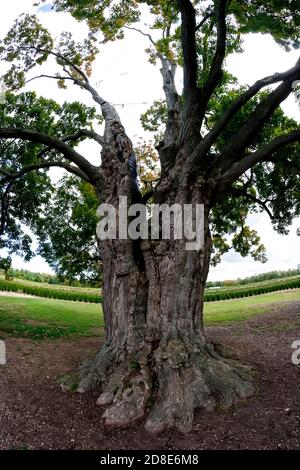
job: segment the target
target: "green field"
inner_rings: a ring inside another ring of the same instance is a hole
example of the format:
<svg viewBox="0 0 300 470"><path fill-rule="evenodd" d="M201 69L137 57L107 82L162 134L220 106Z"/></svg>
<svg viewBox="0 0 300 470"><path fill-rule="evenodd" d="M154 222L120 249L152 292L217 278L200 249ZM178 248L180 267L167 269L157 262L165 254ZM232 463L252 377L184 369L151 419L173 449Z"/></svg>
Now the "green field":
<svg viewBox="0 0 300 470"><path fill-rule="evenodd" d="M52 285L20 279L7 280L2 276L0 279L0 291L16 292L20 292L42 298L56 299L70 301L74 301L90 303L102 303L101 289L77 287L73 287ZM214 288L205 290L204 298L205 302L213 302L217 301L248 297L264 294L271 292L300 288L300 275L257 282L252 284L231 286L218 289Z"/></svg>
<svg viewBox="0 0 300 470"><path fill-rule="evenodd" d="M300 300L300 288L288 291L282 291L269 293L240 299L228 300L209 303L205 304L204 309L204 319L206 325L214 325L220 323L224 323L245 320L255 315L264 313L275 306L279 306L292 301Z"/></svg>
<svg viewBox="0 0 300 470"><path fill-rule="evenodd" d="M29 337L37 339L50 338L88 336L101 335L104 323L100 304L93 304L49 299L14 297L6 297L0 297L0 332L6 333L12 336L23 337Z"/></svg>
<svg viewBox="0 0 300 470"><path fill-rule="evenodd" d="M35 339L54 338L74 338L84 336L98 336L103 335L103 318L100 305L49 299L0 296L0 333L17 337L27 337ZM205 304L204 316L206 326L245 320L255 315L262 314L275 306L294 300L300 300L300 288L290 291L284 291L266 294L235 300L222 301Z"/></svg>

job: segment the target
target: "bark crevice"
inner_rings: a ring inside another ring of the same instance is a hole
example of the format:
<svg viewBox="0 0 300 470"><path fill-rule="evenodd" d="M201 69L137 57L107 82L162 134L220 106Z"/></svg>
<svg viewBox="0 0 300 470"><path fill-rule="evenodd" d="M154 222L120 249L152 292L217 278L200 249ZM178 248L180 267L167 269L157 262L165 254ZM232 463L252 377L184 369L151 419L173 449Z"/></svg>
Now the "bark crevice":
<svg viewBox="0 0 300 470"><path fill-rule="evenodd" d="M155 202L171 204L204 204L204 245L197 251L186 251L186 240L133 240L129 239L105 240L100 241L103 267L102 304L105 323L106 341L98 355L82 368L78 392L96 390L99 394L96 405L104 407L103 418L108 426L125 426L137 420L145 419L145 429L155 434L171 427L183 432L191 431L195 410L200 409L214 410L218 405L229 406L253 393L249 370L231 359L223 357L205 337L203 326L203 294L209 266L211 243L209 224L210 199L207 184L193 182L192 186L188 184L183 167L187 155L185 147L171 157L172 164L154 194ZM136 202L137 191L132 162L133 149L130 141L118 122L106 127L104 151L102 164L103 184L100 198L118 209L120 195L128 196L128 204Z"/></svg>

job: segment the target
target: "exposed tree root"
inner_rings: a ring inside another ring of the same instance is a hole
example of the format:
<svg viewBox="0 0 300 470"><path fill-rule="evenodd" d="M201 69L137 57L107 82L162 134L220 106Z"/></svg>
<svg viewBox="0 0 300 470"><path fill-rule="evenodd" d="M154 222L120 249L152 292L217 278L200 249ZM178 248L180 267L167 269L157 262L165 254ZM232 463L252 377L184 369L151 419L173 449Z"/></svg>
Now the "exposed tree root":
<svg viewBox="0 0 300 470"><path fill-rule="evenodd" d="M145 428L152 433L158 433L170 428L174 428L181 432L189 432L192 427L195 410L200 408L213 411L218 404L228 407L235 403L241 398L245 398L253 394L254 390L250 380L251 376L251 368L239 364L234 360L222 357L210 343L188 342L179 339L168 340L165 346L160 346L153 352L147 344L135 354L126 354L105 346L95 359L83 369L83 376L78 389L81 393L93 389L101 389L101 393L97 401L97 405L107 407L103 414L106 424L117 426L125 426L138 419L146 418Z"/></svg>

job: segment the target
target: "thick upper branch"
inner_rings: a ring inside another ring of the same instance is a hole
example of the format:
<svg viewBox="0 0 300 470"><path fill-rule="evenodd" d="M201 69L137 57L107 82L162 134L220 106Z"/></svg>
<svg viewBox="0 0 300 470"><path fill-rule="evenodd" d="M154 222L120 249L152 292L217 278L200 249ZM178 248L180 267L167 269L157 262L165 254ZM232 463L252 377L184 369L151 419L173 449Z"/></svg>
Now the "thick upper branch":
<svg viewBox="0 0 300 470"><path fill-rule="evenodd" d="M162 66L160 71L163 78L163 88L165 93L167 105L169 111L175 111L179 112L179 96L176 89L175 80L176 64L169 61L161 56L161 60Z"/></svg>
<svg viewBox="0 0 300 470"><path fill-rule="evenodd" d="M80 129L79 131L73 134L67 135L59 139L63 142L79 141L78 140L85 137L89 137L96 141L97 142L102 146L103 146L103 137L99 135L99 134L92 130L84 129ZM38 156L41 157L51 150L51 148L47 147L45 148L39 152Z"/></svg>
<svg viewBox="0 0 300 470"><path fill-rule="evenodd" d="M250 145L253 138L260 130L280 104L283 101L289 96L292 91L292 87L293 79L289 79L285 81L261 103L242 126L235 136L233 140L228 143L222 151L220 166L222 172L229 170L233 164L241 158L248 145ZM295 78L300 78L300 68Z"/></svg>
<svg viewBox="0 0 300 470"><path fill-rule="evenodd" d="M67 76L56 76L47 75L43 74L37 77L34 77L28 80L27 83L38 78L50 78L58 80L69 80L73 81L73 83L89 92L96 103L100 105L104 119L107 120L117 121L117 122L121 123L120 118L118 114L113 105L100 96L94 87L90 83L87 75L75 64L69 59L63 55L52 50L38 48L31 46L27 49L34 49L40 52L46 53L55 57L63 64L71 69L73 73L64 66L63 69Z"/></svg>
<svg viewBox="0 0 300 470"><path fill-rule="evenodd" d="M135 31L149 39L149 40L154 47L161 63L161 67L160 71L163 79L163 89L166 97L167 107L169 111L175 111L179 112L179 96L176 88L175 79L175 75L177 66L176 63L171 61L162 55L162 53L157 50L157 46L154 40L150 34L146 33L139 29L134 27L125 26L124 28L130 30Z"/></svg>
<svg viewBox="0 0 300 470"><path fill-rule="evenodd" d="M262 161L266 161L270 160L272 156L281 148L285 146L296 142L300 142L300 130L297 130L281 136L275 139L263 148L255 152L249 154L245 156L240 160L235 163L226 171L222 177L220 185L220 189L229 185L250 168L256 164Z"/></svg>
<svg viewBox="0 0 300 470"><path fill-rule="evenodd" d="M225 56L226 50L226 37L227 33L226 22L226 10L227 0L215 0L215 11L217 27L217 41L216 48L207 80L203 88L204 100L206 106L213 92L218 85L222 78L223 74L222 68Z"/></svg>
<svg viewBox="0 0 300 470"><path fill-rule="evenodd" d="M73 163L91 180L94 178L97 167L88 162L85 158L65 143L60 140L39 132L30 129L16 128L0 128L0 138L8 139L15 138L29 141L45 145L49 148L55 149L56 150L63 154L65 158Z"/></svg>
<svg viewBox="0 0 300 470"><path fill-rule="evenodd" d="M236 113L264 87L283 81L291 77L300 72L300 61L298 61L296 65L290 69L282 73L276 73L270 76L265 77L257 81L235 100L229 108L225 112L213 128L206 136L201 144L204 151L209 149L213 144L232 118L236 115Z"/></svg>
<svg viewBox="0 0 300 470"><path fill-rule="evenodd" d="M195 11L193 6L190 0L177 0L177 4L181 15L181 24L182 44L184 67L184 92L186 92L190 89L194 89L197 88L197 63L196 42L195 38L196 26Z"/></svg>

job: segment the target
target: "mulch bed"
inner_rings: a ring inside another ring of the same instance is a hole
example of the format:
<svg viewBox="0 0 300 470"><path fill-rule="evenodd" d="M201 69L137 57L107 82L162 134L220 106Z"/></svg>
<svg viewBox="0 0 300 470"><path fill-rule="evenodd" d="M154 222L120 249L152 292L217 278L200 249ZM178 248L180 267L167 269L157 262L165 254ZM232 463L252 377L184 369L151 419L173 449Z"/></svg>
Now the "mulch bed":
<svg viewBox="0 0 300 470"><path fill-rule="evenodd" d="M85 338L70 341L62 340L36 342L28 339L6 338L8 364L0 367L0 449L18 448L39 449L147 449L151 450L198 449L300 449L300 367L291 363L291 344L300 337L300 301L278 306L266 314L254 317L250 320L229 325L207 328L207 333L213 340L221 342L231 349L236 357L243 362L254 366L257 370L256 379L257 391L255 396L228 410L220 409L214 412L198 412L195 419L193 430L188 436L171 431L151 438L143 428L142 422L125 429L110 429L104 426L101 416L101 410L95 406L95 396L62 392L58 382L59 377L75 368L86 356L99 348L99 338Z"/></svg>

